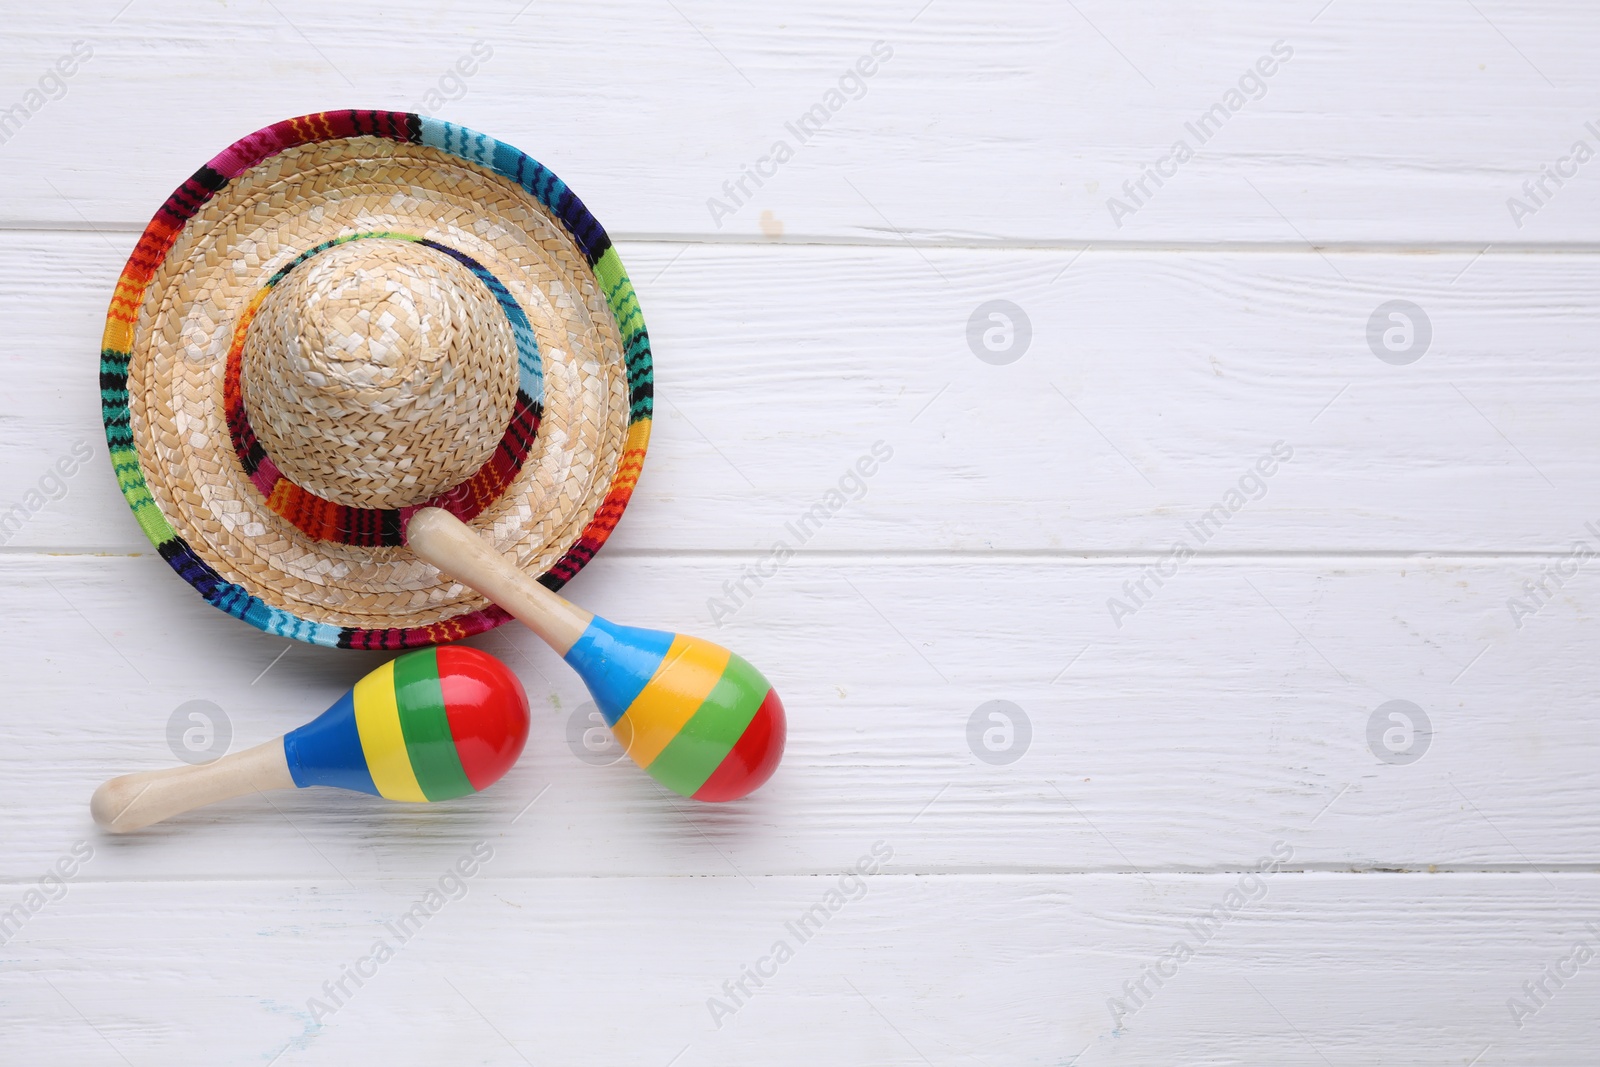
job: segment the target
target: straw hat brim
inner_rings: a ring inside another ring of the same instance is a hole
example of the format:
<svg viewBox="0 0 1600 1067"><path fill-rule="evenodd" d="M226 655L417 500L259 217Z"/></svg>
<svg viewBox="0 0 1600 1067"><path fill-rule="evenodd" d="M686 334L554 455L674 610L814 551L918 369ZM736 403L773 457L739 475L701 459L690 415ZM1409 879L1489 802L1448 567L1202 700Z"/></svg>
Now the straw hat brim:
<svg viewBox="0 0 1600 1067"><path fill-rule="evenodd" d="M164 559L212 605L267 632L324 646L397 649L455 640L506 622L507 613L418 559L402 543L408 509L363 513L289 491L239 436L238 350L250 317L277 279L321 249L368 237L419 242L469 263L537 342L537 364L520 375L516 454L440 499L547 586L558 590L600 549L625 509L641 469L651 425L653 371L649 341L631 284L604 231L556 175L511 146L452 124L407 113L344 110L289 119L244 137L201 168L157 212L128 260L111 303L101 353L102 406L112 464L137 521Z"/></svg>

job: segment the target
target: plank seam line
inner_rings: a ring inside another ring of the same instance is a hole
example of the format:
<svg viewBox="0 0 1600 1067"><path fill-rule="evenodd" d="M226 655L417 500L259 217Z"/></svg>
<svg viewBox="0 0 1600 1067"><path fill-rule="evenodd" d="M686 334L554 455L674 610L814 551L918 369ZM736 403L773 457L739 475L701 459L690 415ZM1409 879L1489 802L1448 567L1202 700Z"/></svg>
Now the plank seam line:
<svg viewBox="0 0 1600 1067"><path fill-rule="evenodd" d="M876 877L899 878L941 877L962 879L1207 877L1228 878L1257 871L1255 866L1203 868L1094 868L1074 869L998 867L994 869L925 867L880 871ZM1316 864L1277 871L1278 875L1371 877L1396 876L1405 878L1486 875L1533 875L1600 876L1600 865L1481 865L1462 867L1439 865L1435 868L1353 868L1348 865ZM635 873L621 872L536 874L482 876L489 881L505 882L592 881L606 879L621 881L680 879L736 881L742 874L707 871ZM73 885L154 886L174 884L239 885L266 884L321 884L322 878L309 874L305 877L122 879L102 877L74 879ZM821 868L807 871L763 872L744 871L752 878L807 879L836 877L842 868ZM378 889L388 886L414 884L410 876L356 879L360 884ZM37 875L25 878L0 879L0 891L36 886Z"/></svg>
<svg viewBox="0 0 1600 1067"><path fill-rule="evenodd" d="M1166 252L1176 253L1361 254L1485 254L1485 258L1514 254L1600 254L1600 241L1491 242L1487 241L1436 241L1409 243L1366 241L1327 241L1310 245L1298 240L1267 241L1203 240L1180 241L1115 239L1103 235L1026 241L1001 238L944 239L920 237L908 230L909 244L916 249L994 251L1076 252L1091 244L1095 253L1112 252L1137 253ZM836 235L817 235L772 239L759 235L679 234L651 232L612 232L613 243L642 244L779 247L819 246L907 251L908 241L896 237L876 238ZM0 221L0 233L31 234L87 233L139 235L146 223L117 222L85 224L67 221L19 220L14 222Z"/></svg>
<svg viewBox="0 0 1600 1067"><path fill-rule="evenodd" d="M807 549L795 554L797 559L811 558L840 562L971 563L1032 562L1055 563L1125 563L1142 565L1167 558L1168 550L1002 550L894 549L872 550L850 549ZM1342 561L1361 560L1451 563L1506 560L1537 561L1567 558L1571 549L1529 550L1394 550L1269 549L1230 551L1197 551L1191 559L1213 562L1292 561ZM604 552L605 559L744 561L766 558L771 552L759 549L692 549L611 547ZM0 546L0 559L35 560L133 559L157 556L153 551L112 551L77 546L52 548Z"/></svg>

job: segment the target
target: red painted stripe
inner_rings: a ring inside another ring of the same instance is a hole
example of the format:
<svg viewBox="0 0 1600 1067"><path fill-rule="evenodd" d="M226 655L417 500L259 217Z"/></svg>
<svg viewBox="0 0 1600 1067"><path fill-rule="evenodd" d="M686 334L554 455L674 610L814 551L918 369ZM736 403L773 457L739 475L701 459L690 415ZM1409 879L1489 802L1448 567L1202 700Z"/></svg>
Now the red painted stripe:
<svg viewBox="0 0 1600 1067"><path fill-rule="evenodd" d="M277 483L282 476L280 471L270 457L265 457L258 466L254 474L250 475L250 479L264 497L270 497Z"/></svg>
<svg viewBox="0 0 1600 1067"><path fill-rule="evenodd" d="M370 127L377 127L373 135L406 142L406 113L377 111L351 111L347 110L311 114L281 121L242 138L208 162L208 167L231 180L262 161L289 148L314 141L361 135Z"/></svg>
<svg viewBox="0 0 1600 1067"><path fill-rule="evenodd" d="M242 138L208 162L208 166L230 180L236 178L254 165L290 147L305 143L313 138L298 126L300 119L290 119L275 123Z"/></svg>
<svg viewBox="0 0 1600 1067"><path fill-rule="evenodd" d="M446 646L437 649L440 681L452 735L463 770L476 791L481 790L504 775L520 755L528 734L529 716L525 694L518 679L502 663L486 653L464 646Z"/></svg>
<svg viewBox="0 0 1600 1067"><path fill-rule="evenodd" d="M182 227L182 223L174 223L158 214L151 222L141 236L124 269L123 279L142 288L150 281L166 256Z"/></svg>
<svg viewBox="0 0 1600 1067"><path fill-rule="evenodd" d="M714 802L737 799L753 791L769 779L781 759L786 739L786 719L782 705L775 690L769 690L747 728L733 748L692 797L697 800Z"/></svg>

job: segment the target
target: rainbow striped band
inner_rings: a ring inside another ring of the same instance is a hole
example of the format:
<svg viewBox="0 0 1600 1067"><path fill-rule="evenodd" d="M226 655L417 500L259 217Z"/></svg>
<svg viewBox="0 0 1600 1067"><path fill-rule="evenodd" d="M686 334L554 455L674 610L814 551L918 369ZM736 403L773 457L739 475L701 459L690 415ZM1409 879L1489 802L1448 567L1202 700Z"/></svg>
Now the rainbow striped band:
<svg viewBox="0 0 1600 1067"><path fill-rule="evenodd" d="M269 633L324 646L369 649L401 649L458 640L505 623L511 616L495 605L425 626L377 629L332 625L307 619L262 600L244 587L226 580L183 538L157 506L148 487L130 426L129 370L136 345L136 328L147 288L184 229L208 201L251 168L290 148L321 141L368 136L430 147L497 174L533 195L571 236L595 276L622 339L629 394L629 418L623 453L605 497L590 521L539 581L557 591L602 547L629 502L643 465L653 410L653 368L650 344L634 289L607 234L581 201L555 174L514 147L464 127L410 113L369 110L341 110L306 115L273 124L240 139L193 174L163 204L142 234L118 281L103 334L100 365L102 411L110 457L120 488L142 529L167 563L211 605ZM390 542L394 531L379 521L378 533L355 531L364 521L314 514L303 520L316 531ZM528 427L530 441L538 426Z"/></svg>
<svg viewBox="0 0 1600 1067"><path fill-rule="evenodd" d="M751 769L764 761L764 754L782 752L769 744L773 731L782 729L782 707L767 680L743 658L711 642L665 632L620 626L596 616L564 658L583 676L604 718L630 757L656 780L681 795L703 800L719 800L742 794Z"/></svg>

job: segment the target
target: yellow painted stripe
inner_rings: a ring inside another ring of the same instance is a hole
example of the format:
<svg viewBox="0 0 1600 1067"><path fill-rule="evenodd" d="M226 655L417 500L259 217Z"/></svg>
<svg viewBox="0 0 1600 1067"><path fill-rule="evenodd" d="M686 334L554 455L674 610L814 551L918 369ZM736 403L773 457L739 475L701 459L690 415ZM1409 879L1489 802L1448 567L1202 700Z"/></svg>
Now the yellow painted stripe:
<svg viewBox="0 0 1600 1067"><path fill-rule="evenodd" d="M677 635L653 677L614 726L614 734L632 759L641 767L647 768L680 731L706 699L726 669L731 654L728 650L709 642Z"/></svg>
<svg viewBox="0 0 1600 1067"><path fill-rule="evenodd" d="M625 451L644 451L647 446L651 428L651 419L647 418L638 421L629 427L625 440Z"/></svg>
<svg viewBox="0 0 1600 1067"><path fill-rule="evenodd" d="M414 773L401 727L394 686L392 661L358 681L353 692L358 732L369 773L380 794L390 800L424 802L426 798Z"/></svg>
<svg viewBox="0 0 1600 1067"><path fill-rule="evenodd" d="M129 323L108 319L102 338L102 348L108 348L117 351L128 351L131 347L133 340L133 326Z"/></svg>

